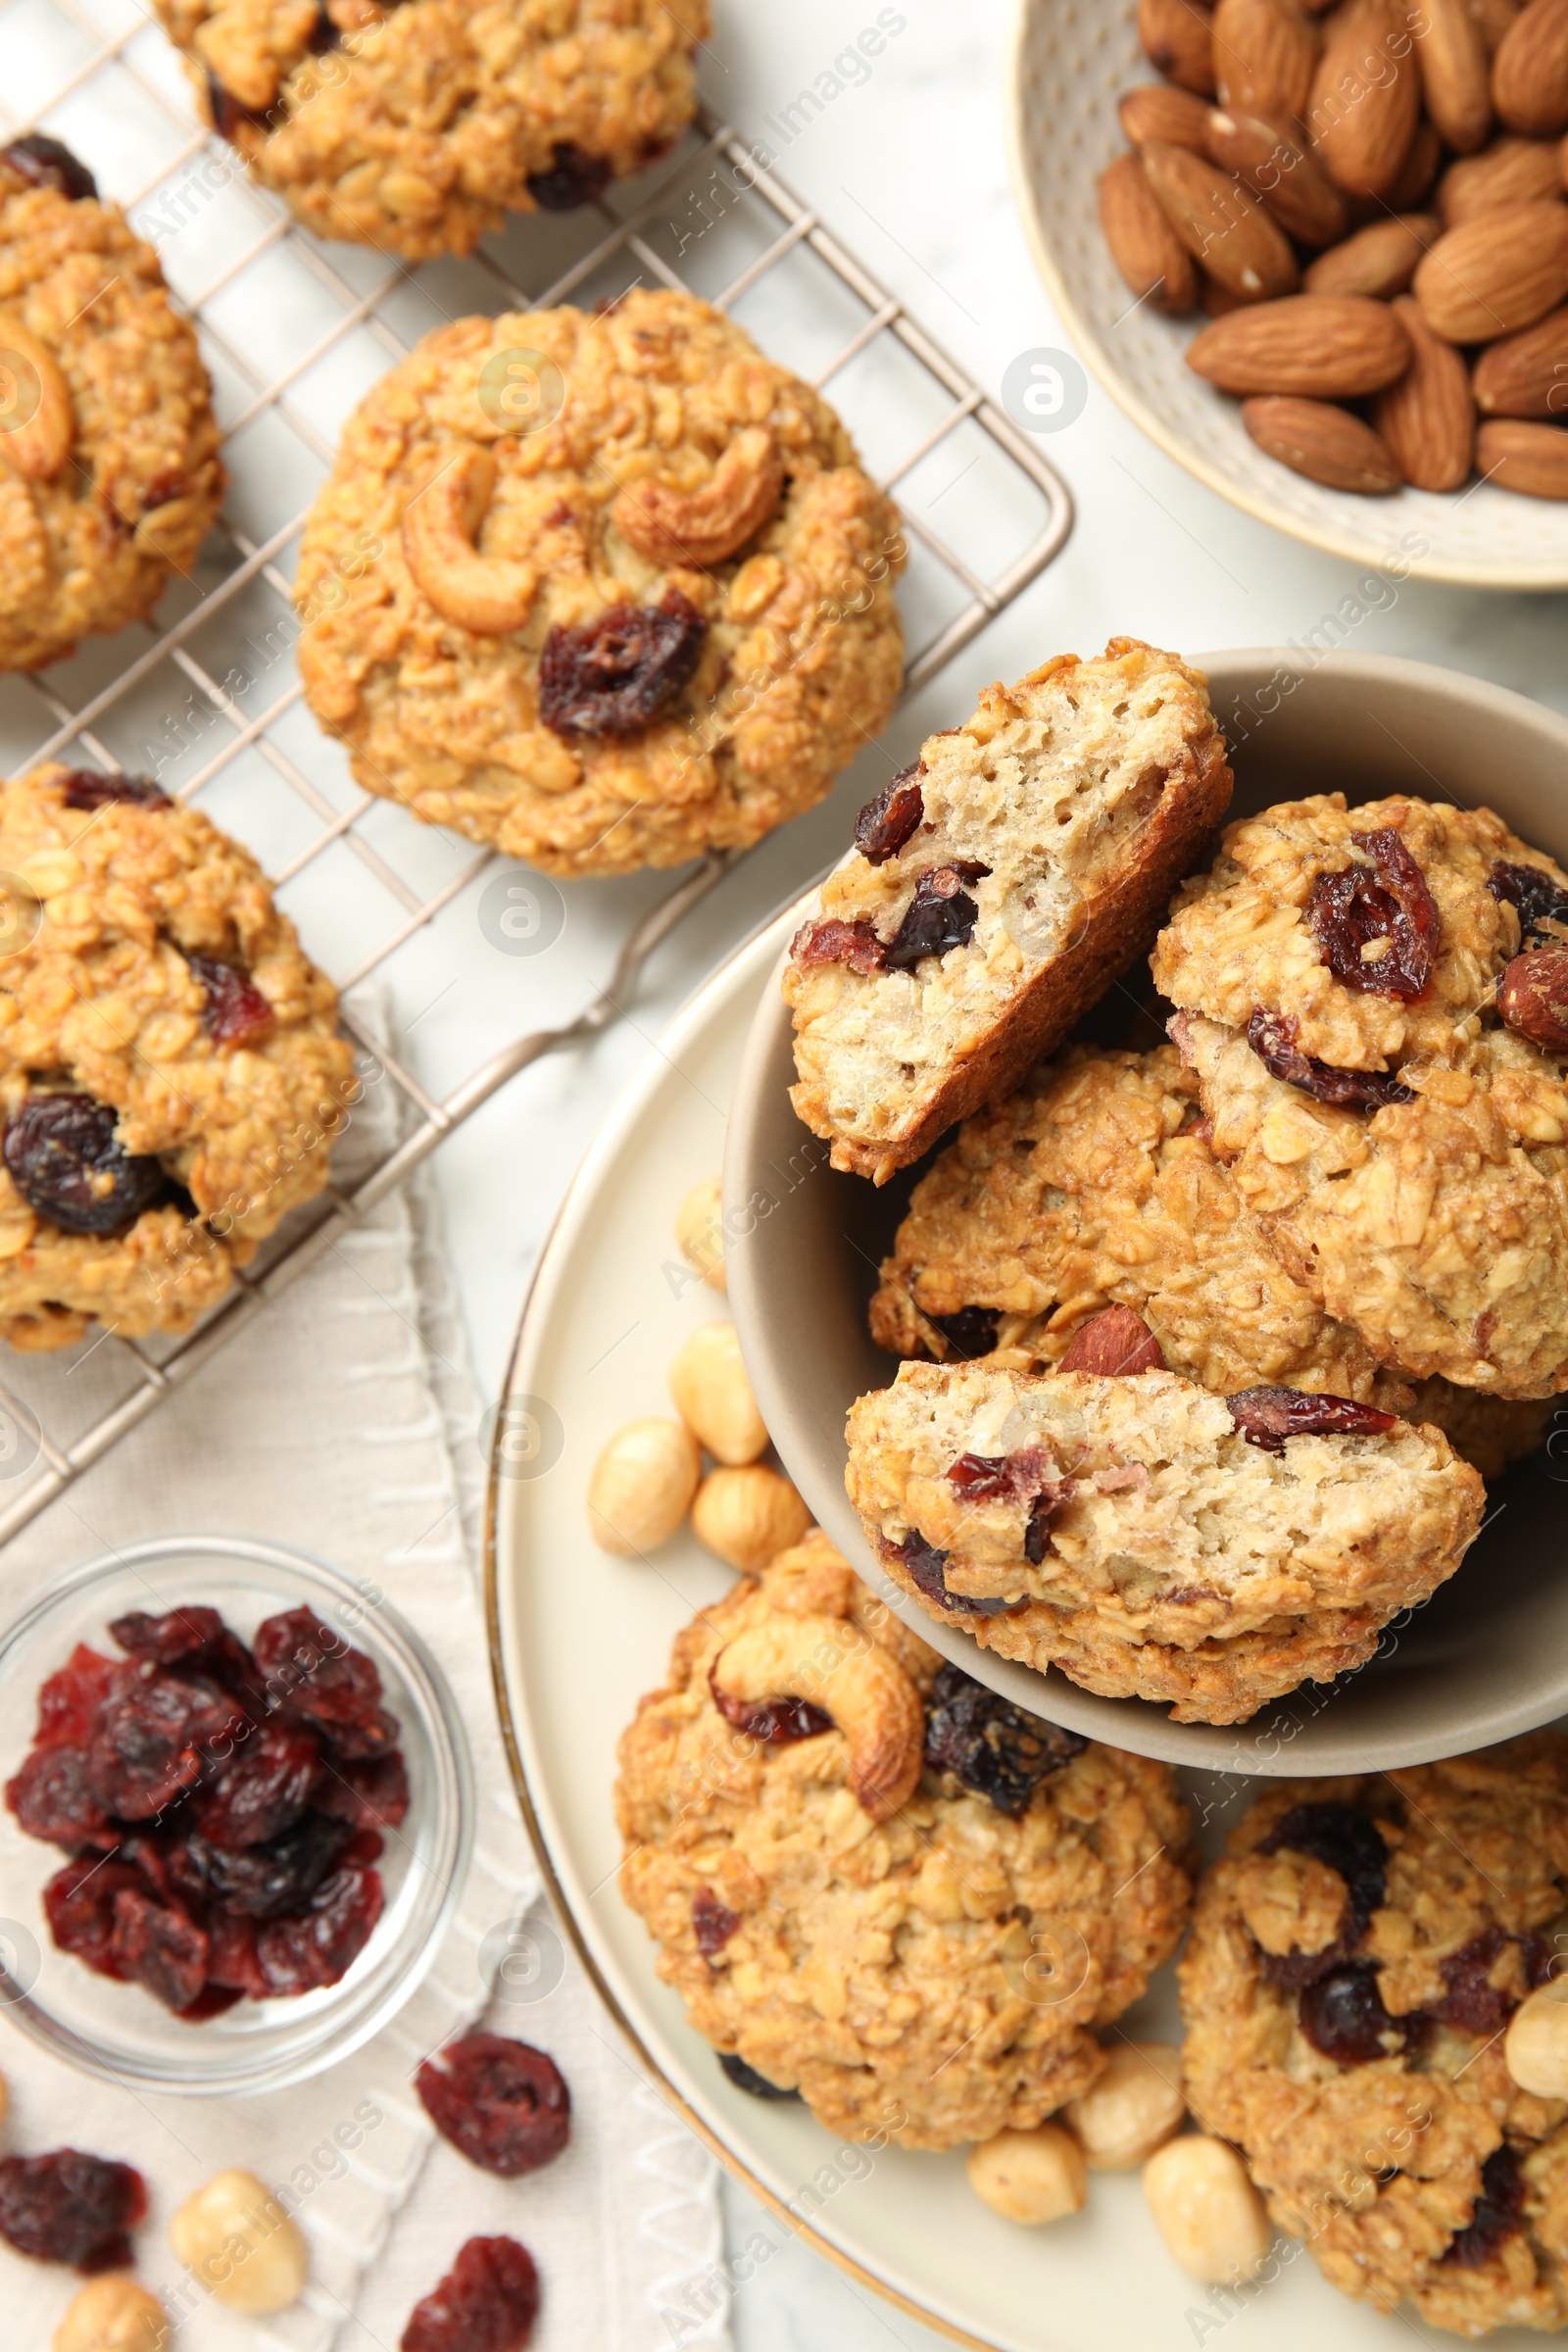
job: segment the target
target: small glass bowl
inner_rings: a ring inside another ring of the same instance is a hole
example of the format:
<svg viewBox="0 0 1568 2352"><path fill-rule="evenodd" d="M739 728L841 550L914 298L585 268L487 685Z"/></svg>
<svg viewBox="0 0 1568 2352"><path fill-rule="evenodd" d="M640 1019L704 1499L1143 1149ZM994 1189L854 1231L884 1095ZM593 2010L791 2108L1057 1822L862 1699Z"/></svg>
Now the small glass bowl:
<svg viewBox="0 0 1568 2352"><path fill-rule="evenodd" d="M367 1946L338 1984L285 1999L245 1999L202 2022L183 2022L138 1985L106 1979L55 1945L41 1905L42 1888L68 1858L58 1848L24 1835L8 1808L0 1810L0 2001L18 2027L69 2063L102 2078L198 2096L272 2090L316 2075L366 2042L411 1998L435 1958L464 1884L471 1846L472 1776L466 1741L452 1692L422 1642L368 1579L362 1584L300 1553L258 1542L186 1536L133 1544L66 1573L0 1636L0 1784L16 1773L33 1739L38 1687L83 1642L109 1656L122 1655L106 1628L133 1609L159 1614L181 1605L210 1604L244 1641L266 1617L306 1603L377 1664L386 1705L398 1720L412 1797L402 1828L383 1834L384 1910Z"/></svg>

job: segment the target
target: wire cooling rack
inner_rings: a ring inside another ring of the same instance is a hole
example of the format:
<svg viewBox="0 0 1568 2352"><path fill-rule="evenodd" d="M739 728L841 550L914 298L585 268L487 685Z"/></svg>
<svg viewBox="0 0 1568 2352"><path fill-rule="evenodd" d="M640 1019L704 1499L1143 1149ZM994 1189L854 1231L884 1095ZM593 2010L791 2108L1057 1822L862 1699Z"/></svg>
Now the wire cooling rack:
<svg viewBox="0 0 1568 2352"><path fill-rule="evenodd" d="M705 115L661 172L623 183L578 214L520 219L470 258L409 269L381 252L316 243L197 122L181 64L137 0L14 0L0 7L0 137L41 127L71 144L159 250L172 292L197 322L224 432L231 490L194 579L170 586L153 626L91 644L42 676L0 679L0 765L11 772L49 757L153 773L256 851L312 955L343 990L380 976L469 889L492 856L362 791L305 710L292 660L291 554L346 416L365 391L426 331L454 316L612 299L639 282L692 291L734 313L765 349L830 393L873 474L898 496L912 556L900 592L909 643L906 697L926 683L1053 560L1072 527L1067 489L1041 454L839 240L726 125ZM331 1187L286 1224L225 1298L187 1337L141 1343L100 1332L77 1352L111 1347L123 1369L112 1404L79 1428L58 1412L61 1382L29 1377L29 1358L10 1356L0 1379L0 1463L26 1464L2 1490L0 1542L29 1522L184 1382L495 1092L533 1061L590 1039L621 1017L650 954L739 859L719 852L682 872L626 932L609 980L572 1018L521 1034L437 1100L352 1009L344 1016L364 1054L402 1091L408 1132L352 1189Z"/></svg>

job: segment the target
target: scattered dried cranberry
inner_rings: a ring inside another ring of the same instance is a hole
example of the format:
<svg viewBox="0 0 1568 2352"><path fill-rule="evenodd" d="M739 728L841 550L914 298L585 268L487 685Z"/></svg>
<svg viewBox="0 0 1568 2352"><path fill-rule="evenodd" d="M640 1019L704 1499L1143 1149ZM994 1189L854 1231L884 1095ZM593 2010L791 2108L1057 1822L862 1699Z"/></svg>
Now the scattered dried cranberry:
<svg viewBox="0 0 1568 2352"><path fill-rule="evenodd" d="M241 125L269 128L267 114L244 107L209 68L206 76L207 95L215 128L220 136L232 143Z"/></svg>
<svg viewBox="0 0 1568 2352"><path fill-rule="evenodd" d="M1409 1000L1419 997L1428 986L1441 933L1441 917L1422 871L1395 828L1382 828L1350 838L1372 863L1352 863L1340 872L1318 874L1306 904L1307 919L1337 979L1354 991ZM1368 961L1362 951L1381 944L1382 952Z"/></svg>
<svg viewBox="0 0 1568 2352"><path fill-rule="evenodd" d="M407 1815L411 1798L407 1771L401 1752L396 1750L370 1759L335 1761L323 1771L311 1799L317 1810L349 1824L353 1829L398 1829Z"/></svg>
<svg viewBox="0 0 1568 2352"><path fill-rule="evenodd" d="M917 1531L911 1529L902 1544L891 1548L920 1592L937 1604L957 1613L984 1616L1000 1614L1027 1605L1026 1601L1010 1602L1001 1598L967 1596L952 1592L947 1586L944 1573L949 1553L930 1544Z"/></svg>
<svg viewBox="0 0 1568 2352"><path fill-rule="evenodd" d="M1488 1925L1439 1964L1447 1990L1441 1999L1428 2004L1429 2015L1464 2031L1490 2038L1503 2031L1522 1996L1490 1984L1489 1974L1510 1941L1519 1941L1527 1984L1532 1987L1545 1981L1551 1954L1538 1936L1510 1936L1497 1925Z"/></svg>
<svg viewBox="0 0 1568 2352"><path fill-rule="evenodd" d="M188 953L186 959L194 975L208 993L201 1023L214 1042L220 1045L247 1045L272 1028L275 1016L271 1004L246 974L220 960L196 953Z"/></svg>
<svg viewBox="0 0 1568 2352"><path fill-rule="evenodd" d="M707 1886L699 1888L693 1902L693 1923L695 1939L700 1954L710 1959L719 1951L742 1924L741 1915L728 1908Z"/></svg>
<svg viewBox="0 0 1568 2352"><path fill-rule="evenodd" d="M232 1740L245 1722L232 1700L214 1687L160 1669L111 1699L103 1706L88 1753L91 1784L107 1810L127 1821L149 1820L199 1780L214 1750Z"/></svg>
<svg viewBox="0 0 1568 2352"><path fill-rule="evenodd" d="M220 1847L199 1834L190 1838L187 1851L208 1894L222 1907L263 1921L298 1911L313 1897L338 1860L350 1837L348 1826L311 1811L286 1833L267 1843L233 1848Z"/></svg>
<svg viewBox="0 0 1568 2352"><path fill-rule="evenodd" d="M318 0L318 17L306 44L311 54L321 55L342 45L342 31L329 15L324 0ZM398 0L391 0L391 4L396 5Z"/></svg>
<svg viewBox="0 0 1568 2352"><path fill-rule="evenodd" d="M1538 935L1551 945L1568 941L1568 894L1553 876L1537 867L1496 861L1490 870L1489 887L1494 898L1514 906L1519 914L1522 946Z"/></svg>
<svg viewBox="0 0 1568 2352"><path fill-rule="evenodd" d="M855 844L870 865L879 867L902 850L924 819L923 798L919 778L927 772L919 761L897 774L880 794L860 808L855 824Z"/></svg>
<svg viewBox="0 0 1568 2352"><path fill-rule="evenodd" d="M502 2178L514 2178L541 2168L560 2154L570 2134L570 2106L568 2088L551 2057L523 2042L481 2032L448 2045L420 2067L415 2081L418 2096L439 2132L473 2164Z"/></svg>
<svg viewBox="0 0 1568 2352"><path fill-rule="evenodd" d="M539 2302L537 2270L521 2243L508 2236L470 2238L462 2248L451 2271L434 2291L416 2306L400 2340L400 2352L521 2352L529 2340Z"/></svg>
<svg viewBox="0 0 1568 2352"><path fill-rule="evenodd" d="M1412 2032L1409 2020L1390 2016L1381 1999L1377 1972L1371 1965L1341 1962L1301 1991L1298 2014L1302 2034L1321 2054L1343 2065L1369 2063L1395 2053L1385 2037L1392 2036L1396 2045L1402 2047Z"/></svg>
<svg viewBox="0 0 1568 2352"><path fill-rule="evenodd" d="M1337 1396L1306 1393L1265 1385L1239 1392L1226 1398L1234 1423L1249 1444L1277 1454L1283 1452L1286 1440L1295 1435L1385 1435L1397 1425L1397 1416Z"/></svg>
<svg viewBox="0 0 1568 2352"><path fill-rule="evenodd" d="M88 1849L112 1850L118 1837L93 1789L85 1754L78 1747L34 1747L6 1788L5 1801L25 1834L75 1854Z"/></svg>
<svg viewBox="0 0 1568 2352"><path fill-rule="evenodd" d="M710 1694L721 1716L747 1736L769 1744L788 1744L835 1729L833 1717L809 1702L791 1696L760 1704L735 1697L718 1689L711 1668L709 1679Z"/></svg>
<svg viewBox="0 0 1568 2352"><path fill-rule="evenodd" d="M155 781L143 776L74 768L61 782L64 807L82 811L95 810L109 805L127 804L150 808L168 808L173 805Z"/></svg>
<svg viewBox="0 0 1568 2352"><path fill-rule="evenodd" d="M1053 1518L1076 1494L1076 1481L1056 1477L1054 1461L1039 1446L1022 1448L1005 1457L986 1457L971 1453L961 1454L945 1475L967 1500L979 1502L998 1498L1024 1505L1030 1512L1025 1538L1025 1557L1038 1566L1052 1546L1050 1531Z"/></svg>
<svg viewBox="0 0 1568 2352"><path fill-rule="evenodd" d="M138 1888L121 1888L115 1895L110 1954L118 1976L137 1983L176 2013L187 2009L201 1996L208 1975L209 1937L181 1904L156 1902Z"/></svg>
<svg viewBox="0 0 1568 2352"><path fill-rule="evenodd" d="M145 2216L148 2201L142 2176L129 2166L67 2148L31 2158L13 2156L0 2160L0 2233L16 2250L34 2259L67 2264L85 2276L129 2265L133 2259L128 2233Z"/></svg>
<svg viewBox="0 0 1568 2352"><path fill-rule="evenodd" d="M1136 1310L1123 1304L1114 1304L1086 1319L1076 1330L1058 1365L1059 1372L1081 1372L1102 1377L1133 1377L1147 1370L1166 1368L1163 1352L1150 1326Z"/></svg>
<svg viewBox="0 0 1568 2352"><path fill-rule="evenodd" d="M962 1361L978 1360L994 1352L998 1343L999 1310L982 1306L968 1305L950 1315L931 1315L926 1318L944 1335L952 1357Z"/></svg>
<svg viewBox="0 0 1568 2352"><path fill-rule="evenodd" d="M43 1892L43 1905L56 1945L101 1974L119 1979L122 1971L112 1955L116 1895L123 1889L136 1889L141 1884L135 1869L99 1857L74 1860L51 1879Z"/></svg>
<svg viewBox="0 0 1568 2352"><path fill-rule="evenodd" d="M909 969L928 956L942 956L970 941L978 915L978 906L962 885L980 880L991 869L970 860L932 868L918 878L914 895L896 933L883 952L884 965L891 969Z"/></svg>
<svg viewBox="0 0 1568 2352"><path fill-rule="evenodd" d="M193 1798L194 1819L202 1836L219 1847L260 1846L293 1829L311 1803L321 1768L320 1741L310 1728L283 1719L251 1730L226 1766Z"/></svg>
<svg viewBox="0 0 1568 2352"><path fill-rule="evenodd" d="M1355 1807L1335 1799L1297 1805L1283 1815L1257 1849L1269 1855L1284 1847L1309 1856L1336 1872L1346 1883L1348 1907L1356 1925L1351 1942L1358 1940L1372 1915L1385 1900L1388 1846L1375 1821Z"/></svg>
<svg viewBox="0 0 1568 2352"><path fill-rule="evenodd" d="M266 1922L258 1930L256 1944L258 1971L270 1995L290 1995L338 1984L366 1946L382 1912L385 1891L375 1869L351 1866L338 1869L312 1893L305 1910Z"/></svg>
<svg viewBox="0 0 1568 2352"><path fill-rule="evenodd" d="M721 2071L733 2084L752 2095L767 2101L799 2101L802 2096L800 2090L776 2085L760 2074L736 2053L720 2053L717 2058Z"/></svg>
<svg viewBox="0 0 1568 2352"><path fill-rule="evenodd" d="M132 1684L135 1670L111 1660L79 1642L69 1661L40 1687L38 1724L34 1744L40 1747L69 1744L81 1747L89 1740L106 1699Z"/></svg>
<svg viewBox="0 0 1568 2352"><path fill-rule="evenodd" d="M527 188L541 209L556 212L573 211L601 196L611 177L610 159L593 155L571 142L557 142L551 168L527 176Z"/></svg>
<svg viewBox="0 0 1568 2352"><path fill-rule="evenodd" d="M300 1607L269 1618L258 1627L252 1644L254 1659L274 1703L283 1700L333 1737L340 1728L373 1725L380 1710L382 1687L374 1661L353 1647L312 1608Z"/></svg>
<svg viewBox="0 0 1568 2352"><path fill-rule="evenodd" d="M924 1756L931 1769L953 1773L962 1786L983 1796L1002 1814L1015 1819L1027 1811L1036 1789L1085 1748L1085 1739L1024 1711L948 1663L939 1671L928 1697Z"/></svg>
<svg viewBox="0 0 1568 2352"><path fill-rule="evenodd" d="M840 962L862 975L882 969L885 952L869 920L860 919L851 922L831 919L805 924L791 942L791 957L804 968Z"/></svg>
<svg viewBox="0 0 1568 2352"><path fill-rule="evenodd" d="M1480 2268L1522 2225L1526 2188L1513 2148L1505 2141L1487 2158L1482 2169L1481 2185L1468 2226L1454 2236L1441 2261L1464 2269Z"/></svg>
<svg viewBox="0 0 1568 2352"><path fill-rule="evenodd" d="M102 1235L127 1228L164 1189L164 1171L154 1155L129 1155L116 1137L119 1112L83 1094L40 1093L28 1096L7 1124L3 1147L4 1161L18 1190L35 1211L65 1231Z"/></svg>
<svg viewBox="0 0 1568 2352"><path fill-rule="evenodd" d="M581 627L553 626L546 637L539 672L539 712L544 724L561 736L622 737L645 730L666 701L686 683L699 663L708 622L682 592L671 587L656 609L617 603Z"/></svg>
<svg viewBox="0 0 1568 2352"><path fill-rule="evenodd" d="M224 1630L219 1611L205 1606L178 1609L156 1617L144 1612L132 1612L112 1622L108 1630L121 1648L132 1656L161 1665L171 1665L215 1642Z"/></svg>
<svg viewBox="0 0 1568 2352"><path fill-rule="evenodd" d="M94 175L62 142L45 134L35 133L23 136L0 149L0 158L32 186L49 188L74 201L95 198L98 192Z"/></svg>
<svg viewBox="0 0 1568 2352"><path fill-rule="evenodd" d="M1339 1069L1303 1053L1296 1044L1298 1026L1295 1021L1255 1007L1250 1018L1247 1035L1249 1045L1272 1075L1333 1106L1375 1109L1415 1100L1413 1092L1392 1074Z"/></svg>

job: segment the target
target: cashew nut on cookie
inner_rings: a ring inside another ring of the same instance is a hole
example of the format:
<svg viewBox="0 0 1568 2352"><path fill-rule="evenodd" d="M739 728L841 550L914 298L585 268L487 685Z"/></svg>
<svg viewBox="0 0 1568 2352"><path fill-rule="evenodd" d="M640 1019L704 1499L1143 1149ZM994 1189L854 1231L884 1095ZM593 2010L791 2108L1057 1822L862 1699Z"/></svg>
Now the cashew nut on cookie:
<svg viewBox="0 0 1568 2352"><path fill-rule="evenodd" d="M416 583L443 617L478 635L501 636L523 626L536 589L536 572L527 564L480 555L475 542L495 489L497 463L489 451L473 445L439 452L424 483L405 508L402 524L403 554Z"/></svg>
<svg viewBox="0 0 1568 2352"><path fill-rule="evenodd" d="M707 483L691 491L655 478L628 484L615 499L612 518L623 537L649 561L662 567L671 564L713 564L728 558L758 532L777 509L783 486L783 466L771 432L754 425L740 431L721 457Z"/></svg>
<svg viewBox="0 0 1568 2352"><path fill-rule="evenodd" d="M888 1820L906 1801L920 1777L925 1718L917 1690L902 1667L851 1622L820 1616L775 1619L738 1635L718 1655L712 1669L712 1689L725 1697L759 1705L790 1696L803 1699L829 1714L850 1744L848 1788L872 1821Z"/></svg>
<svg viewBox="0 0 1568 2352"><path fill-rule="evenodd" d="M50 350L25 330L0 319L0 456L28 480L49 480L61 470L75 439L75 420L68 381Z"/></svg>

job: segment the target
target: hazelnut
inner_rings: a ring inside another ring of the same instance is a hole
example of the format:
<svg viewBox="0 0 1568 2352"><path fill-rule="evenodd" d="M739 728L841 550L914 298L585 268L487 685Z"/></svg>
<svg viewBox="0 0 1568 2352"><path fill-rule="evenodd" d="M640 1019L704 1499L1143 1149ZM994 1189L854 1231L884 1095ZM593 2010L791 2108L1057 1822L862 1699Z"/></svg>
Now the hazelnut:
<svg viewBox="0 0 1568 2352"><path fill-rule="evenodd" d="M700 1182L687 1193L676 1213L675 1230L677 1244L688 1264L711 1287L723 1293L726 1288L722 1219L721 1179L715 1176Z"/></svg>
<svg viewBox="0 0 1568 2352"><path fill-rule="evenodd" d="M679 1348L669 1368L669 1388L678 1411L708 1452L720 1464L737 1467L755 1461L769 1441L742 1358L735 1327L731 1322L713 1322L699 1328Z"/></svg>
<svg viewBox="0 0 1568 2352"><path fill-rule="evenodd" d="M1538 2096L1555 2099L1568 2098L1568 1978L1553 1978L1527 1996L1514 2013L1504 2040L1504 2055L1508 2073L1521 2089Z"/></svg>
<svg viewBox="0 0 1568 2352"><path fill-rule="evenodd" d="M303 2289L309 2262L302 2232L253 2173L232 2168L216 2175L175 2213L169 2228L173 2252L212 2292L217 2300L233 2310L259 2315L279 2312L295 2302Z"/></svg>
<svg viewBox="0 0 1568 2352"><path fill-rule="evenodd" d="M1188 2274L1209 2283L1232 2283L1255 2274L1266 2256L1272 2232L1263 2203L1237 2152L1227 2142L1205 2135L1188 2135L1171 2140L1148 2159L1142 2174L1147 2201L1169 2252Z"/></svg>
<svg viewBox="0 0 1568 2352"><path fill-rule="evenodd" d="M1005 2218L1024 2225L1041 2225L1082 2211L1088 2193L1084 2152L1070 2132L1050 2121L1032 2131L1005 2130L971 2149L966 2165L970 2184L982 2201Z"/></svg>
<svg viewBox="0 0 1568 2352"><path fill-rule="evenodd" d="M1062 2114L1082 2143L1090 2169L1126 2170L1142 2163L1176 2133L1185 2113L1179 2053L1173 2046L1158 2042L1121 2040L1110 2047L1105 2068L1089 2090L1067 2104Z"/></svg>
<svg viewBox="0 0 1568 2352"><path fill-rule="evenodd" d="M742 1573L758 1574L780 1552L800 1541L811 1523L809 1511L791 1483L769 1467L754 1464L714 1470L703 1481L692 1508L693 1531L705 1545Z"/></svg>
<svg viewBox="0 0 1568 2352"><path fill-rule="evenodd" d="M166 2313L156 2297L123 2276L104 2276L89 2280L74 2297L52 2338L53 2352L166 2352L172 2335Z"/></svg>
<svg viewBox="0 0 1568 2352"><path fill-rule="evenodd" d="M1551 1054L1568 1053L1568 947L1545 947L1516 956L1503 970L1496 992L1496 1009L1503 1023L1514 1033Z"/></svg>
<svg viewBox="0 0 1568 2352"><path fill-rule="evenodd" d="M1076 1329L1057 1370L1101 1376L1131 1376L1147 1370L1164 1368L1164 1359L1158 1344L1145 1319L1126 1305L1110 1305L1088 1319Z"/></svg>
<svg viewBox="0 0 1568 2352"><path fill-rule="evenodd" d="M701 1476L701 1456L690 1431L680 1422L649 1417L629 1424L615 1433L599 1455L588 1486L587 1506L593 1540L603 1549L621 1556L643 1555L659 1548L675 1532L689 1509Z"/></svg>

